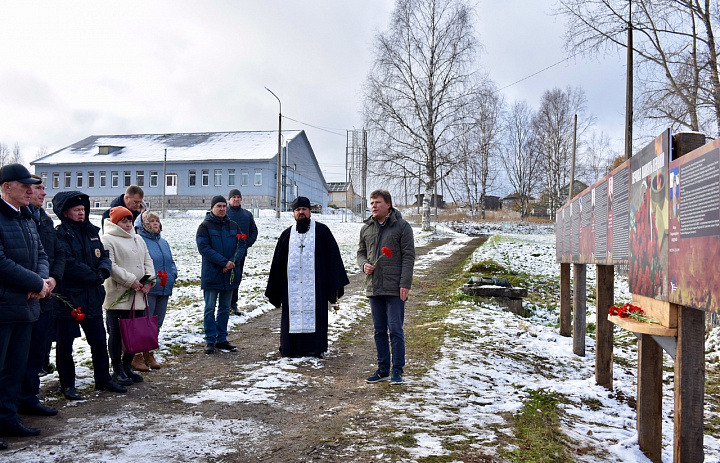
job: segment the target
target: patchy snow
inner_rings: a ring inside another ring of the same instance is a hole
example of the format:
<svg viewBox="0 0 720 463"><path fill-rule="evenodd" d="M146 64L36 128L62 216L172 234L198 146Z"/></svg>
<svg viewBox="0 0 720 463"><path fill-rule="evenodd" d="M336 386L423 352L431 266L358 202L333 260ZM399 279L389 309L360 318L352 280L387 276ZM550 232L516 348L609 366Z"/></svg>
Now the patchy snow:
<svg viewBox="0 0 720 463"><path fill-rule="evenodd" d="M588 334L585 358L572 354L572 339L557 334L558 306L533 304L530 318L519 317L494 304L466 302L450 312L445 322L460 335L445 337L439 361L421 378L408 377L404 393L377 405L377 410L401 412L392 415L414 431L415 447L406 448L415 459L450 454L444 444L472 438L479 451L491 452L499 436L513 432L501 416L518 411L529 391L543 389L561 395L563 431L580 446L586 444L602 451L605 461L636 463L649 461L638 448L634 411L622 398L635 398L637 353L633 335L616 328L614 356L627 366L614 365L614 392L594 384L594 340ZM145 429L141 440L107 441L105 451L83 456L87 461L140 461L143 446L153 443L153 456L159 461L193 461L193 457L206 457L209 446L220 460L240 440L260 443L278 431L259 421L233 420L231 435L220 419L209 422L198 415L182 416L155 416L156 429ZM176 213L163 220L163 235L171 244L180 274L161 333L159 355L176 345L199 350L202 345L202 295L198 284L201 264L193 238L204 213ZM555 263L553 227L511 224L465 223L461 229L467 233L497 235L474 253L473 261L491 259L529 276L529 290L546 278L559 276L559 265ZM236 389L222 389L208 381L200 394L175 398L194 405L202 402L235 403L240 402L275 403L278 391L304 387L308 379L298 372L298 367L323 368L323 359L269 359L246 367L234 384ZM229 329L272 309L263 294L275 243L282 230L294 222L288 213L278 221L266 213L257 218L260 237L247 256L239 303L246 305L247 313L230 318ZM439 237L449 241L417 259L416 278L431 278L432 263L449 257L471 238L442 226L434 237L414 229L418 245ZM339 311L330 313L329 355L338 355L336 341L367 313L367 298L351 293L342 299ZM318 217L329 225L340 246L348 274L358 273L355 256L361 223L343 222L337 217ZM123 434L122 425L113 414L80 420L85 438L98 440ZM673 420L673 388L672 379L664 381L663 410L663 461L672 462ZM80 365L90 361L89 349L83 338L75 341L78 386L92 386L92 371ZM57 458L59 449L45 450L35 448L13 453L18 462ZM706 434L704 443L706 461L720 461L720 441ZM615 295L618 302L630 300L626 278L616 277ZM455 423L463 432L453 436L436 434L434 423ZM718 359L718 329L708 339L708 359ZM63 451L82 448L69 430L63 441ZM594 266L588 266L587 287L595 286ZM593 302L588 301L588 324L595 321ZM577 455L578 461L597 461L598 455ZM360 434L362 430L348 426L347 435ZM356 448L369 448L375 444L359 441ZM57 381L57 373L44 377L42 381ZM177 449L182 449L183 460L177 460Z"/></svg>

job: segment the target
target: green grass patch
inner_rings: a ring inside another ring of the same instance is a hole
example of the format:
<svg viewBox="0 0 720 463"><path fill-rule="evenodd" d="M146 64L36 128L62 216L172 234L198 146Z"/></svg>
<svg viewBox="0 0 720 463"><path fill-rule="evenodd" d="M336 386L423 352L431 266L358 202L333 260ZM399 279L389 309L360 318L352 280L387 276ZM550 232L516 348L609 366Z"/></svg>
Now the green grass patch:
<svg viewBox="0 0 720 463"><path fill-rule="evenodd" d="M570 439L560 431L560 410L558 406L560 402L560 397L558 393L542 389L529 392L521 410L512 416L511 421L516 439L513 443L518 447L511 451L502 450L501 455L513 462L561 463L573 461L568 450L571 443Z"/></svg>

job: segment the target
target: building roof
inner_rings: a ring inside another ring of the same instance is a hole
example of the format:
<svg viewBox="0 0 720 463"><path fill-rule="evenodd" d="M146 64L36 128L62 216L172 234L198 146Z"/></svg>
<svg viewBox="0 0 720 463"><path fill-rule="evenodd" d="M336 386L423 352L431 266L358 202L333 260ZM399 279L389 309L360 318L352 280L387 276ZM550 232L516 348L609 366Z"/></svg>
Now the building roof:
<svg viewBox="0 0 720 463"><path fill-rule="evenodd" d="M278 143L278 131L240 131L238 132L218 132L159 134L109 135L91 136L32 162L33 165L58 164L137 162L162 162L167 148L167 161L228 160L270 160L277 155ZM289 130L282 133L285 141L289 141L304 131Z"/></svg>
<svg viewBox="0 0 720 463"><path fill-rule="evenodd" d="M327 184L328 186L328 192L346 192L348 191L350 186L350 182L331 182Z"/></svg>

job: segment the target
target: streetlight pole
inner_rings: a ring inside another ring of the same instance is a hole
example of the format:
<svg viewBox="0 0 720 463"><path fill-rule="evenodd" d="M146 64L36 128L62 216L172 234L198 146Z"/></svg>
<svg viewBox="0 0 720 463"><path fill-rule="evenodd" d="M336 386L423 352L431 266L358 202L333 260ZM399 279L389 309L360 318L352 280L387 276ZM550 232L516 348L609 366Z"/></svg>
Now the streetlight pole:
<svg viewBox="0 0 720 463"><path fill-rule="evenodd" d="M281 101L277 95L268 88L266 86L265 89L269 92L278 100L279 104L278 140L277 163L277 171L276 178L277 176L276 193L276 218L280 219L281 183L281 149L282 127L282 108Z"/></svg>

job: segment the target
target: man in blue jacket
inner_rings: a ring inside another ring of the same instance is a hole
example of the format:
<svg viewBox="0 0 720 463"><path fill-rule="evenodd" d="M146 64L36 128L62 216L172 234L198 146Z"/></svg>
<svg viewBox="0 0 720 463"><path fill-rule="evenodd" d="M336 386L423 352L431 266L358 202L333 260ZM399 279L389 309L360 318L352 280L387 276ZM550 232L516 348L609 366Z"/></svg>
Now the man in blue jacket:
<svg viewBox="0 0 720 463"><path fill-rule="evenodd" d="M27 208L32 194L31 185L38 182L23 165L10 164L0 168L0 308L0 392L0 436L26 437L41 434L39 429L25 427L18 417L18 398L27 362L31 339L32 325L38 319L40 311L39 299L49 296L51 291L47 256L42 246L36 227ZM6 442L0 439L0 449L8 448Z"/></svg>
<svg viewBox="0 0 720 463"><path fill-rule="evenodd" d="M258 230L254 220L253 214L248 210L241 207L242 195L238 189L232 189L229 194L229 206L227 210L227 217L237 223L240 227L241 232L247 236L246 244L248 250L255 242L258 235ZM237 307L238 297L238 287L232 292L231 309L231 314L240 315ZM236 277L242 278L246 254L240 261L236 270Z"/></svg>
<svg viewBox="0 0 720 463"><path fill-rule="evenodd" d="M204 311L204 326L206 345L205 354L213 354L218 349L224 351L234 351L238 349L227 341L227 329L232 293L239 285L240 277L235 273L235 269L246 254L245 240L240 238L241 230L237 223L227 218L227 202L223 196L218 195L213 197L211 201L211 209L199 227L196 234L196 241L198 249L202 257L201 278L201 288L204 293L205 306ZM214 311L217 303L217 315Z"/></svg>

